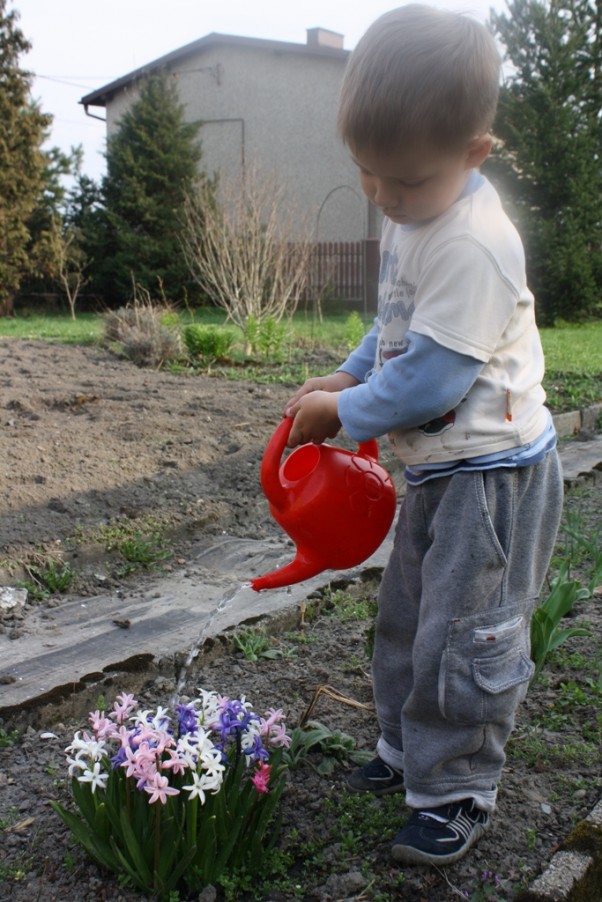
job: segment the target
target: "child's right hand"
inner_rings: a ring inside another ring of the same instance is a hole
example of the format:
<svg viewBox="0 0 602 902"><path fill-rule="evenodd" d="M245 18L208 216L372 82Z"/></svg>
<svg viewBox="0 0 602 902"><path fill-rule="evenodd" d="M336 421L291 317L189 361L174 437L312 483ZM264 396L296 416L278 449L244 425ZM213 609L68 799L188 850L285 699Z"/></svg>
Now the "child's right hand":
<svg viewBox="0 0 602 902"><path fill-rule="evenodd" d="M291 416L293 410L303 396L315 391L339 392L347 388L353 387L359 384L358 380L351 375L342 371L322 377L314 377L306 380L291 399L286 403L283 413L284 416Z"/></svg>

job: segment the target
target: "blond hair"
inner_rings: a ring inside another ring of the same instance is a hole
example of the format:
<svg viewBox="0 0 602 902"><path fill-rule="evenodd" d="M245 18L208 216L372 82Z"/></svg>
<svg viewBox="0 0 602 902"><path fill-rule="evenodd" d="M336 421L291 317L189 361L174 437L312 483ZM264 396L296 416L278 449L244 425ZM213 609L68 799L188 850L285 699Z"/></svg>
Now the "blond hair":
<svg viewBox="0 0 602 902"><path fill-rule="evenodd" d="M493 38L484 26L463 15L412 3L386 13L372 24L351 54L344 74L337 125L344 140L352 149L366 148L380 152L394 152L409 142L448 147L460 146L491 129L498 99L500 59Z"/></svg>

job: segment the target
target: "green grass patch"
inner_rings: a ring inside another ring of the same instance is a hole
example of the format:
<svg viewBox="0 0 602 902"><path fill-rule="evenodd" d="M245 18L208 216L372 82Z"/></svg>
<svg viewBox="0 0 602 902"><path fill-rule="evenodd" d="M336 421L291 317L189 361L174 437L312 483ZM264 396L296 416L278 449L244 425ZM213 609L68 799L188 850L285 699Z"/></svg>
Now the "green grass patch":
<svg viewBox="0 0 602 902"><path fill-rule="evenodd" d="M546 361L546 374L544 382L548 403L553 412L559 412L582 408L602 400L602 321L582 324L563 324L554 328L544 328L540 330Z"/></svg>
<svg viewBox="0 0 602 902"><path fill-rule="evenodd" d="M18 315L14 318L0 317L0 338L16 338L28 340L41 340L69 344L80 344L85 345L98 343L102 339L104 331L103 319L101 315L92 313L80 313L74 322L67 314L45 314L33 313L25 315Z"/></svg>
<svg viewBox="0 0 602 902"><path fill-rule="evenodd" d="M602 320L594 322L582 324L563 324L553 328L541 328L540 332L546 360L546 366L549 371L566 371L585 374L602 373Z"/></svg>

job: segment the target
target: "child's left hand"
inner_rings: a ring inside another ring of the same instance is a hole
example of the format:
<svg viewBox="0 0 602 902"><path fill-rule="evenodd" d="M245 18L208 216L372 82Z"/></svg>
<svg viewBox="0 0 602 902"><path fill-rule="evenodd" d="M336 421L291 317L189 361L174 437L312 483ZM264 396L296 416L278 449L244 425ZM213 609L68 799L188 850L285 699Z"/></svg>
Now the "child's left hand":
<svg viewBox="0 0 602 902"><path fill-rule="evenodd" d="M287 443L288 448L293 448L300 444L311 442L318 444L322 443L326 438L334 438L342 427L338 414L338 400L339 392L313 391L301 397L293 406L287 408L287 414L294 417L294 422Z"/></svg>

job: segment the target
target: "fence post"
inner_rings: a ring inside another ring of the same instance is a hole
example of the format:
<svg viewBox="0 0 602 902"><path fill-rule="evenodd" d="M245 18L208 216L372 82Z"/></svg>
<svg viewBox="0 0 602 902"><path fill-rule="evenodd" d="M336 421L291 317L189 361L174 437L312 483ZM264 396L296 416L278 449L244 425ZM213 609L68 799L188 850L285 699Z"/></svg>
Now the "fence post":
<svg viewBox="0 0 602 902"><path fill-rule="evenodd" d="M377 311L378 303L378 293L379 271L380 266L379 239L375 238L363 239L363 256L364 288L364 315Z"/></svg>

